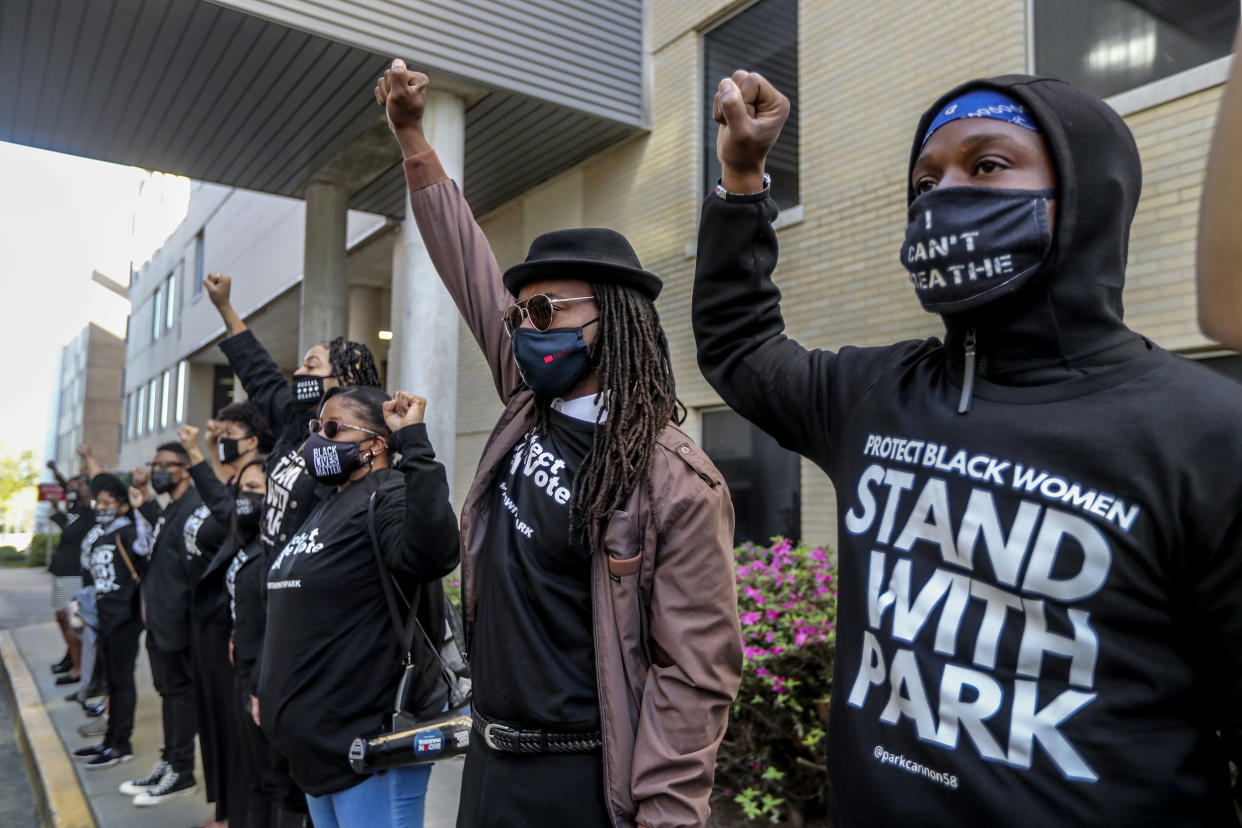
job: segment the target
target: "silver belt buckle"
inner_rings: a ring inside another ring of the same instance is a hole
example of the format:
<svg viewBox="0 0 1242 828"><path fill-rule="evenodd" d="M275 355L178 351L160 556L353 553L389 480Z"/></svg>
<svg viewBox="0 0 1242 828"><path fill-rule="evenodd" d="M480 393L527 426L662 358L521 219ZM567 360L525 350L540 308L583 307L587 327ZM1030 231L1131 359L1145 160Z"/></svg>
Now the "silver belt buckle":
<svg viewBox="0 0 1242 828"><path fill-rule="evenodd" d="M486 745L493 750L499 751L503 750L495 742L492 735L493 729L499 726L495 723L489 723L484 727L483 734L484 740Z"/></svg>

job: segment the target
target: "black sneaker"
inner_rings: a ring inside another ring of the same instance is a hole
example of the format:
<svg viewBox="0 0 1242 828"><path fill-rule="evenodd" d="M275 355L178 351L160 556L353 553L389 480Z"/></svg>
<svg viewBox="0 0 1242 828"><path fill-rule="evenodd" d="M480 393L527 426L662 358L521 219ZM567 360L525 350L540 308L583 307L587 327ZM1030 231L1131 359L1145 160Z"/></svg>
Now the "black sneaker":
<svg viewBox="0 0 1242 828"><path fill-rule="evenodd" d="M123 752L113 748L106 748L87 762L85 766L88 770L100 769L131 761L135 756L130 752Z"/></svg>
<svg viewBox="0 0 1242 828"><path fill-rule="evenodd" d="M160 760L154 766L151 772L146 776L130 781L122 782L118 790L123 794L135 796L157 786L166 774L172 769L166 761Z"/></svg>
<svg viewBox="0 0 1242 828"><path fill-rule="evenodd" d="M106 749L102 743L97 743L92 745L86 746L73 751L73 757L84 760L90 759L104 752Z"/></svg>
<svg viewBox="0 0 1242 828"><path fill-rule="evenodd" d="M72 660L70 655L67 651L61 661L51 666L51 673L58 675L70 671L72 668Z"/></svg>
<svg viewBox="0 0 1242 828"><path fill-rule="evenodd" d="M133 804L138 807L156 806L173 799L194 793L197 789L197 784L192 772L180 773L169 770L157 785L138 794L133 800Z"/></svg>
<svg viewBox="0 0 1242 828"><path fill-rule="evenodd" d="M59 686L63 686L72 684L76 684L80 682L80 677L71 675L67 673L59 676L55 679L55 685Z"/></svg>
<svg viewBox="0 0 1242 828"><path fill-rule="evenodd" d="M104 714L106 710L106 706L103 702L97 703L99 704L85 706L85 712L87 716L93 718L98 717Z"/></svg>

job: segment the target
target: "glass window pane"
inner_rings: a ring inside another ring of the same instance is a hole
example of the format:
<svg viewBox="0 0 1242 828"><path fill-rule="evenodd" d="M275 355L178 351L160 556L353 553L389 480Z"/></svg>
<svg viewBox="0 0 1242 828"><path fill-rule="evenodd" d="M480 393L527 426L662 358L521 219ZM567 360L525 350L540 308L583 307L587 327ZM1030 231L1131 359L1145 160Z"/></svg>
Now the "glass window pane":
<svg viewBox="0 0 1242 828"><path fill-rule="evenodd" d="M153 312L152 341L158 340L162 329L163 319L162 320L163 310L163 287L162 285L156 289L153 298Z"/></svg>
<svg viewBox="0 0 1242 828"><path fill-rule="evenodd" d="M718 82L740 68L760 73L791 100L790 115L767 159L767 171L772 175L772 194L780 208L799 204L798 159L798 5L796 0L762 0L704 35L704 132L703 139L705 190L714 187L722 171L716 153L717 126L712 116L712 105Z"/></svg>
<svg viewBox="0 0 1242 828"><path fill-rule="evenodd" d="M145 403L146 385L138 387L137 393L135 435L140 436L143 432L143 426L145 410Z"/></svg>
<svg viewBox="0 0 1242 828"><path fill-rule="evenodd" d="M1035 73L1061 78L1105 98L1229 55L1239 19L1240 3L1236 0L1034 0Z"/></svg>
<svg viewBox="0 0 1242 828"><path fill-rule="evenodd" d="M204 266L204 233L201 229L196 237L195 246L195 257L193 294L196 300L203 293L203 281L205 277Z"/></svg>
<svg viewBox="0 0 1242 828"><path fill-rule="evenodd" d="M165 326L170 329L173 327L176 307L176 271L168 275L166 282L166 303Z"/></svg>
<svg viewBox="0 0 1242 828"><path fill-rule="evenodd" d="M171 383L171 371L165 370L162 376L162 404L160 407L160 428L167 428L169 423L170 409L172 408Z"/></svg>
<svg viewBox="0 0 1242 828"><path fill-rule="evenodd" d="M183 360L179 362L177 370L177 394L176 401L175 422L180 423L184 422L185 407L187 388L186 389L187 377L187 362Z"/></svg>
<svg viewBox="0 0 1242 828"><path fill-rule="evenodd" d="M156 428L158 397L158 387L156 379L152 378L149 382L148 387L148 406L147 431L152 431Z"/></svg>
<svg viewBox="0 0 1242 828"><path fill-rule="evenodd" d="M713 411L702 414L702 447L723 475L730 490L736 517L735 544L750 542L765 544L778 535L797 540L801 535L800 486L800 465L798 456L780 447L772 437L732 411Z"/></svg>

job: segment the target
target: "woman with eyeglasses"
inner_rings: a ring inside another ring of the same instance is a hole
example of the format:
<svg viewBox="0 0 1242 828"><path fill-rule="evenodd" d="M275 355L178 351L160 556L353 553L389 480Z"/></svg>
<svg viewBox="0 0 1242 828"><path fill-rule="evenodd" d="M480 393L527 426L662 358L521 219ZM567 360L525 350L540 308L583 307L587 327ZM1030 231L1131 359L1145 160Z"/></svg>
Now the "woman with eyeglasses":
<svg viewBox="0 0 1242 828"><path fill-rule="evenodd" d="M369 531L372 517L384 568L404 594L418 603L420 620L432 640L441 640L444 632L440 578L452 571L459 559L457 522L450 504L445 469L435 458L423 421L425 400L400 391L394 400L378 389L331 388L301 452L308 472L335 491L317 506L273 561L267 575L268 619L259 679L261 725L289 760L292 777L306 793L310 814L317 828L372 828L379 825L413 828L422 825L423 803L430 768L425 765L392 769L383 774L357 775L349 767L348 752L352 739L377 735L386 727L400 677L402 654L389 614ZM448 696L438 669L427 667L415 690L417 716L441 711Z"/></svg>
<svg viewBox="0 0 1242 828"><path fill-rule="evenodd" d="M140 607L139 586L146 571L150 539L143 524L136 525L131 518L129 493L124 483L114 475L103 473L94 476L90 483L96 522L82 542L84 552L89 549L89 560L96 596L99 627L99 649L109 689L109 720L102 742L75 750L73 755L93 771L133 760L132 737L136 699L134 670L143 624Z"/></svg>

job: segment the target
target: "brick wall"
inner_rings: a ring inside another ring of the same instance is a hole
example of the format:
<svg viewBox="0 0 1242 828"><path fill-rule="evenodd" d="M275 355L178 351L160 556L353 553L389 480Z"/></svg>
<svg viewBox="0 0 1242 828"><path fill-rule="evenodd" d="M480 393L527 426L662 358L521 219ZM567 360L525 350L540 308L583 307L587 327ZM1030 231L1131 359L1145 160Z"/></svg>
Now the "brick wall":
<svg viewBox="0 0 1242 828"><path fill-rule="evenodd" d="M941 333L940 321L922 311L896 258L905 223L905 176L912 132L922 111L945 90L972 77L1026 71L1026 4L1017 0L937 0L916 4L895 0L854 3L800 3L799 40L801 117L800 184L804 220L780 230L781 259L774 279L783 291L788 334L809 346L875 345ZM701 191L701 32L746 4L700 0L655 0L648 4L651 131L594 156L567 175L582 175L584 226L611 226L628 236L645 266L666 280L659 307L670 342L680 395L687 405L701 410L721 403L697 372L689 316L694 260L685 250L695 242ZM1138 139L1147 176L1134 232L1127 298L1130 324L1170 348L1185 349L1205 345L1194 321L1193 262L1197 200L1219 89L1211 89L1135 114L1128 119ZM484 440L499 410L489 378L468 335L462 344L456 484L458 505L467 487ZM835 543L835 497L823 472L803 461L803 536L810 541ZM521 196L480 219L503 267L523 259Z"/></svg>

